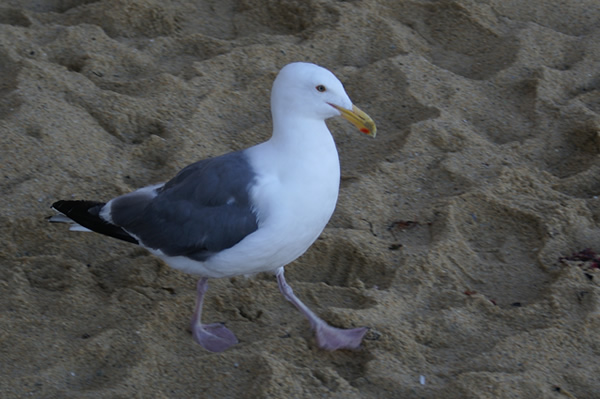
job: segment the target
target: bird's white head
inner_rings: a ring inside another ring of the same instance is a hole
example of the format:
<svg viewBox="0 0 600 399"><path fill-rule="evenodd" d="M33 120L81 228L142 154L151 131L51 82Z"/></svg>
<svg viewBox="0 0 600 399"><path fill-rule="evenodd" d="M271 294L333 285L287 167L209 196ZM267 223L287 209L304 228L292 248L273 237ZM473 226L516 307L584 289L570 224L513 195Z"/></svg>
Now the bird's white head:
<svg viewBox="0 0 600 399"><path fill-rule="evenodd" d="M296 62L289 64L282 68L274 82L271 97L271 107L274 119L281 117L296 117L323 121L334 116L342 116L358 127L360 131L371 136L375 136L376 130L375 123L368 115L353 105L342 84L333 73L326 69L317 65L309 63Z"/></svg>

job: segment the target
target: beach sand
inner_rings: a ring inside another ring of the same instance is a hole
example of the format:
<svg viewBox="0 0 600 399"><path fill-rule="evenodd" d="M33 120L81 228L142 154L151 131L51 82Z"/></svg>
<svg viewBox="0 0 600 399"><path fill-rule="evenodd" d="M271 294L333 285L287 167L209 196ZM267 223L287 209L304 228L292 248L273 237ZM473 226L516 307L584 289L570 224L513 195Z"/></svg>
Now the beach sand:
<svg viewBox="0 0 600 399"><path fill-rule="evenodd" d="M0 7L0 397L13 398L600 398L600 263L592 251L600 251L600 5L599 1L515 0L397 1L272 0L208 1L172 0L3 0ZM137 188L169 179L186 164L265 141L271 133L269 95L272 82L281 66L294 61L311 61L332 70L344 83L352 100L378 123L377 139L366 137L340 118L329 122L340 151L342 178L338 208L323 234L304 256L286 268L288 280L300 298L334 326L370 326L360 351L320 351L306 320L280 295L273 275L211 280L203 320L224 323L241 339L238 345L220 354L209 353L192 341L189 327L195 296L195 277L174 270L138 247L99 235L69 232L65 226L47 223L51 204L58 199L106 200Z"/></svg>

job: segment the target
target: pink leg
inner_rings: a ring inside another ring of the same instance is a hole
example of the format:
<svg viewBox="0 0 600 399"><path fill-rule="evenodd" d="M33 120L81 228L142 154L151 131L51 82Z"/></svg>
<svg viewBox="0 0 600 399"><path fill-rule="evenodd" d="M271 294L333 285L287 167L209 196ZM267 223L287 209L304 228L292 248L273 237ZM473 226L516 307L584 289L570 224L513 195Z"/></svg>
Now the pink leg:
<svg viewBox="0 0 600 399"><path fill-rule="evenodd" d="M341 329L330 326L313 312L294 295L293 291L284 279L284 268L280 267L276 273L279 288L284 297L298 308L308 319L312 328L315 332L318 345L323 349L329 350L346 349L355 349L359 347L363 337L368 328Z"/></svg>
<svg viewBox="0 0 600 399"><path fill-rule="evenodd" d="M202 324L201 319L204 296L208 287L207 282L207 278L201 278L197 284L197 297L194 314L192 320L191 326L194 340L204 348L209 351L214 352L221 352L239 342L234 334L221 323L207 324L209 325Z"/></svg>

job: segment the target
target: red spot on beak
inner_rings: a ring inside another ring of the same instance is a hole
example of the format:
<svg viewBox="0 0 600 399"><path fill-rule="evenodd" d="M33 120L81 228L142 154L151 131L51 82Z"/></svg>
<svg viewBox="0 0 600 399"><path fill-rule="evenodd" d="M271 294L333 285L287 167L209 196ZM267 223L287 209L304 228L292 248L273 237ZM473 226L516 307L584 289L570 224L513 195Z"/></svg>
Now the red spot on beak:
<svg viewBox="0 0 600 399"><path fill-rule="evenodd" d="M365 134L369 134L370 132L369 130L365 128L361 128L360 131Z"/></svg>

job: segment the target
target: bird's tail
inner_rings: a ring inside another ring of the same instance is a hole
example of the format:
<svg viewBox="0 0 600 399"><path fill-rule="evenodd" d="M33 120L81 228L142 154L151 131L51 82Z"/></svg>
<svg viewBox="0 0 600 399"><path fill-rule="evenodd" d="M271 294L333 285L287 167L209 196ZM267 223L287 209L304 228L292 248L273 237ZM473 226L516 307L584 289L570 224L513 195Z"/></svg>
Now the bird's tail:
<svg viewBox="0 0 600 399"><path fill-rule="evenodd" d="M100 217L100 212L106 203L92 201L78 200L63 200L53 203L52 208L61 214L50 217L49 221L55 223L69 223L71 231L92 231L135 244L139 244L138 240L120 227L112 224Z"/></svg>

